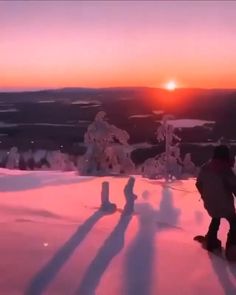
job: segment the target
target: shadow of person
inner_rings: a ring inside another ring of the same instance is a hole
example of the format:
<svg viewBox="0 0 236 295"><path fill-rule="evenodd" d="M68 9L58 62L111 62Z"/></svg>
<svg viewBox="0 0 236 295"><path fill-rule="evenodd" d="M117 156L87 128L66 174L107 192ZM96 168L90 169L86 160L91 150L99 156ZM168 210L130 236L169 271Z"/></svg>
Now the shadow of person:
<svg viewBox="0 0 236 295"><path fill-rule="evenodd" d="M143 191L142 196L143 200L146 201L150 198L150 192L148 190L144 190L146 191Z"/></svg>
<svg viewBox="0 0 236 295"><path fill-rule="evenodd" d="M232 275L236 276L236 264L225 261L222 258L218 257L212 253L209 252L208 255L210 262L212 266L213 270L218 278L219 282L221 285L225 295L234 295L236 291L236 286L232 281L231 279ZM178 216L180 212L179 213L177 208L173 210L173 205L171 205L172 201L168 191L168 187L163 186L163 191L162 206L159 207L163 209L164 210L159 210L164 213L169 212L168 216L170 217L168 223L170 223L173 227L173 224L178 225ZM203 218L203 214L201 212L197 211L195 213L195 219L197 223L201 223ZM165 223L167 227L168 226L169 226L166 221Z"/></svg>
<svg viewBox="0 0 236 295"><path fill-rule="evenodd" d="M159 210L155 211L156 213L156 220L157 228L159 231L165 229L172 229L170 228L177 229L182 229L178 227L179 219L181 213L180 209L174 207L173 202L173 197L172 192L169 187L165 184L163 184L162 192Z"/></svg>
<svg viewBox="0 0 236 295"><path fill-rule="evenodd" d="M90 295L94 294L102 276L113 259L122 249L124 246L124 238L125 232L132 218L132 215L122 214L116 226L112 232L98 251L96 256L91 263L88 268L80 283L79 287L75 293L79 295Z"/></svg>
<svg viewBox="0 0 236 295"><path fill-rule="evenodd" d="M139 214L137 216L139 223L138 233L132 242L127 251L125 257L124 281L125 287L124 294L129 295L146 295L151 294L151 285L153 269L153 265L155 249L155 236L156 228L154 220L154 211L152 207L147 203L140 203L142 204L137 204L135 208Z"/></svg>
<svg viewBox="0 0 236 295"><path fill-rule="evenodd" d="M145 202L148 198L145 197L149 195L147 191L143 195L144 203L136 204L135 209L139 223L139 227L137 235L131 244L127 251L126 256L124 274L124 283L125 281L124 292L125 295L148 295L152 293L151 286L152 288L153 267L154 261L157 262L157 253L155 245L157 236L162 230L176 229L179 221L180 210L173 206L173 199L171 191L165 186L163 188L159 209L155 210L149 203ZM157 277L155 273L155 281Z"/></svg>
<svg viewBox="0 0 236 295"><path fill-rule="evenodd" d="M232 263L229 262L228 265L228 269L232 275L236 278L236 262Z"/></svg>
<svg viewBox="0 0 236 295"><path fill-rule="evenodd" d="M66 262L74 252L81 242L85 239L87 235L93 227L104 215L101 211L97 211L92 215L81 225L79 227L75 233L71 237L57 252L53 257L35 276L31 281L30 284L25 293L27 295L37 295L42 294L49 284L55 277L60 270Z"/></svg>
<svg viewBox="0 0 236 295"><path fill-rule="evenodd" d="M224 294L227 295L234 295L236 291L236 286L231 280L230 275L230 271L234 276L236 273L236 266L235 264L227 263L227 261L223 261L223 259L215 256L214 254L210 253L208 255L213 269L215 273L217 276L218 280L224 291Z"/></svg>

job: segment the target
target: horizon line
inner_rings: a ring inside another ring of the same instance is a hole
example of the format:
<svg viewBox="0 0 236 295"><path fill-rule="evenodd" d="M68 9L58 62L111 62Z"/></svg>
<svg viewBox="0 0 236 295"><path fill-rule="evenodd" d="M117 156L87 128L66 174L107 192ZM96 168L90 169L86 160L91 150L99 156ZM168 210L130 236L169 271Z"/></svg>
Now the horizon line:
<svg viewBox="0 0 236 295"><path fill-rule="evenodd" d="M169 90L164 87L158 86L160 87L150 86L115 86L99 87L95 87L75 86L70 86L68 87L64 86L66 87L54 88L55 87L50 88L46 88L26 89L20 89L16 90L12 89L6 90L0 88L0 93L25 93L34 92L55 91L60 91L74 89L79 89L83 90L84 89L91 90L122 89L130 89L134 88L141 89L147 88L148 89L155 89L164 90L169 92ZM176 87L176 89L172 91L174 92L180 90L207 90L212 91L216 90L220 91L235 91L236 87L234 88L221 87L217 88L215 87L211 88L205 87Z"/></svg>

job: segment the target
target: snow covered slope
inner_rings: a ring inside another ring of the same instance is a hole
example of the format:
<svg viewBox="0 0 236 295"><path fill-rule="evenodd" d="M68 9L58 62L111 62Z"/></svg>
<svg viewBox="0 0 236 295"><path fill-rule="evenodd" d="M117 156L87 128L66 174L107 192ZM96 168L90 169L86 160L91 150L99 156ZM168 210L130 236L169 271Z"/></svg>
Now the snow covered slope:
<svg viewBox="0 0 236 295"><path fill-rule="evenodd" d="M138 196L134 215L130 217L121 215L124 202L123 189L128 179L115 177L98 178L90 177L78 177L75 173L13 171L1 169L0 174L0 281L0 295L31 294L40 294L119 295L182 295L211 295L236 294L236 265L231 265L222 259L207 253L192 239L194 235L205 233L209 219L205 213L194 186L194 180L178 181L167 185L161 181L153 181L136 177L135 192ZM118 211L110 215L102 215L98 210L100 205L101 183L106 180L110 182L110 200L118 205ZM221 240L225 243L228 225L223 221L220 234Z"/></svg>

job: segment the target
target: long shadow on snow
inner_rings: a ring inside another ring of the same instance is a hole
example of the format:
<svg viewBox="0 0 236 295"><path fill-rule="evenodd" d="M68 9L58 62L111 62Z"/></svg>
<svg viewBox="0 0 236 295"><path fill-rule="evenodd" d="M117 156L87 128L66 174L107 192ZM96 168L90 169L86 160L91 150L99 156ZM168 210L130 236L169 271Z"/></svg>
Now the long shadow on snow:
<svg viewBox="0 0 236 295"><path fill-rule="evenodd" d="M125 232L131 220L132 216L130 215L121 214L120 220L112 232L106 240L89 266L84 276L81 281L80 285L75 294L82 295L90 295L94 294L102 276L111 262L114 257L123 249L124 245L124 238Z"/></svg>
<svg viewBox="0 0 236 295"><path fill-rule="evenodd" d="M85 238L89 232L96 223L100 219L105 215L98 211L97 211L84 222L73 235L57 252L54 256L36 275L32 280L28 288L25 293L27 295L38 295L43 293L49 284L54 278L79 245Z"/></svg>
<svg viewBox="0 0 236 295"><path fill-rule="evenodd" d="M210 253L208 254L213 270L217 276L220 284L221 285L225 295L234 295L236 291L236 284L232 282L232 274L235 278L236 276L236 263L227 262L225 259L225 262L222 258L216 257L214 254Z"/></svg>
<svg viewBox="0 0 236 295"><path fill-rule="evenodd" d="M152 286L153 264L156 260L155 245L155 239L157 234L164 230L175 229L180 229L177 227L180 213L180 210L173 206L173 201L171 192L168 187L163 186L162 197L159 210L157 211L152 208L147 202L135 205L138 213L139 225L139 229L136 237L128 249L126 254L124 276L124 283L125 281L124 292L125 295L148 295L152 293L151 286ZM142 197L147 200L148 196L147 191ZM161 222L157 222L160 218ZM162 221L164 217L164 223ZM157 276L155 273L155 279Z"/></svg>
<svg viewBox="0 0 236 295"><path fill-rule="evenodd" d="M125 258L125 264L124 277L125 287L124 294L131 295L135 294L136 295L147 295L151 294L150 290L153 270L153 263L155 248L155 237L156 229L155 224L153 221L153 210L151 206L147 203L143 203L141 204L137 204L136 208L141 214L137 215L139 222L139 227L137 235L129 247L126 253Z"/></svg>

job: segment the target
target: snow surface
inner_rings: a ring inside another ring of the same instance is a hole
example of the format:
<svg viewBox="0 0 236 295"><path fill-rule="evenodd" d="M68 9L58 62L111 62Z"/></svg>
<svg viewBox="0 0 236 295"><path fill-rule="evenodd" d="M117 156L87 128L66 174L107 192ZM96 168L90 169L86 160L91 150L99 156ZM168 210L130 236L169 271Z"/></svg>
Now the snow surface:
<svg viewBox="0 0 236 295"><path fill-rule="evenodd" d="M137 115L133 115L129 116L129 119L138 118L142 118L140 119L144 118L148 118L154 116L151 114L135 114Z"/></svg>
<svg viewBox="0 0 236 295"><path fill-rule="evenodd" d="M164 111L162 110L153 110L152 112L156 115L163 115L164 113Z"/></svg>
<svg viewBox="0 0 236 295"><path fill-rule="evenodd" d="M42 100L37 102L40 103L44 104L45 102L45 104L48 103L54 103L57 101L53 100Z"/></svg>
<svg viewBox="0 0 236 295"><path fill-rule="evenodd" d="M9 108L7 109L0 109L0 113L5 113L18 112L19 110L15 108Z"/></svg>
<svg viewBox="0 0 236 295"><path fill-rule="evenodd" d="M201 126L203 126L207 124L215 124L215 121L210 121L195 119L172 119L168 120L168 123L176 128L191 128ZM159 120L155 122L161 122Z"/></svg>
<svg viewBox="0 0 236 295"><path fill-rule="evenodd" d="M91 104L100 106L101 105L100 101L94 100L75 100L77 101L72 101L71 104L75 104L86 105L91 105Z"/></svg>
<svg viewBox="0 0 236 295"><path fill-rule="evenodd" d="M15 127L19 125L17 124L10 123L0 122L0 123L0 128L4 128Z"/></svg>
<svg viewBox="0 0 236 295"><path fill-rule="evenodd" d="M59 127L73 127L76 125L74 124L63 124L47 123L34 123L30 124L21 124L24 125L29 125L40 126L44 126Z"/></svg>
<svg viewBox="0 0 236 295"><path fill-rule="evenodd" d="M179 295L183 294L190 295L230 295L236 294L236 265L230 264L220 258L206 252L192 239L195 234L204 234L209 221L195 188L193 179L166 184L162 181L144 179L136 176L134 192L138 197L135 206L135 213L131 216L123 216L122 211L125 201L123 190L128 180L127 178L113 177L80 177L72 172L65 173L57 172L35 172L0 169L0 234L1 238L0 249L0 295L31 294L59 294L100 295ZM110 201L116 203L119 209L115 214L105 215L98 211L101 203L101 183L108 180L110 187ZM219 236L225 244L228 225L223 221Z"/></svg>

